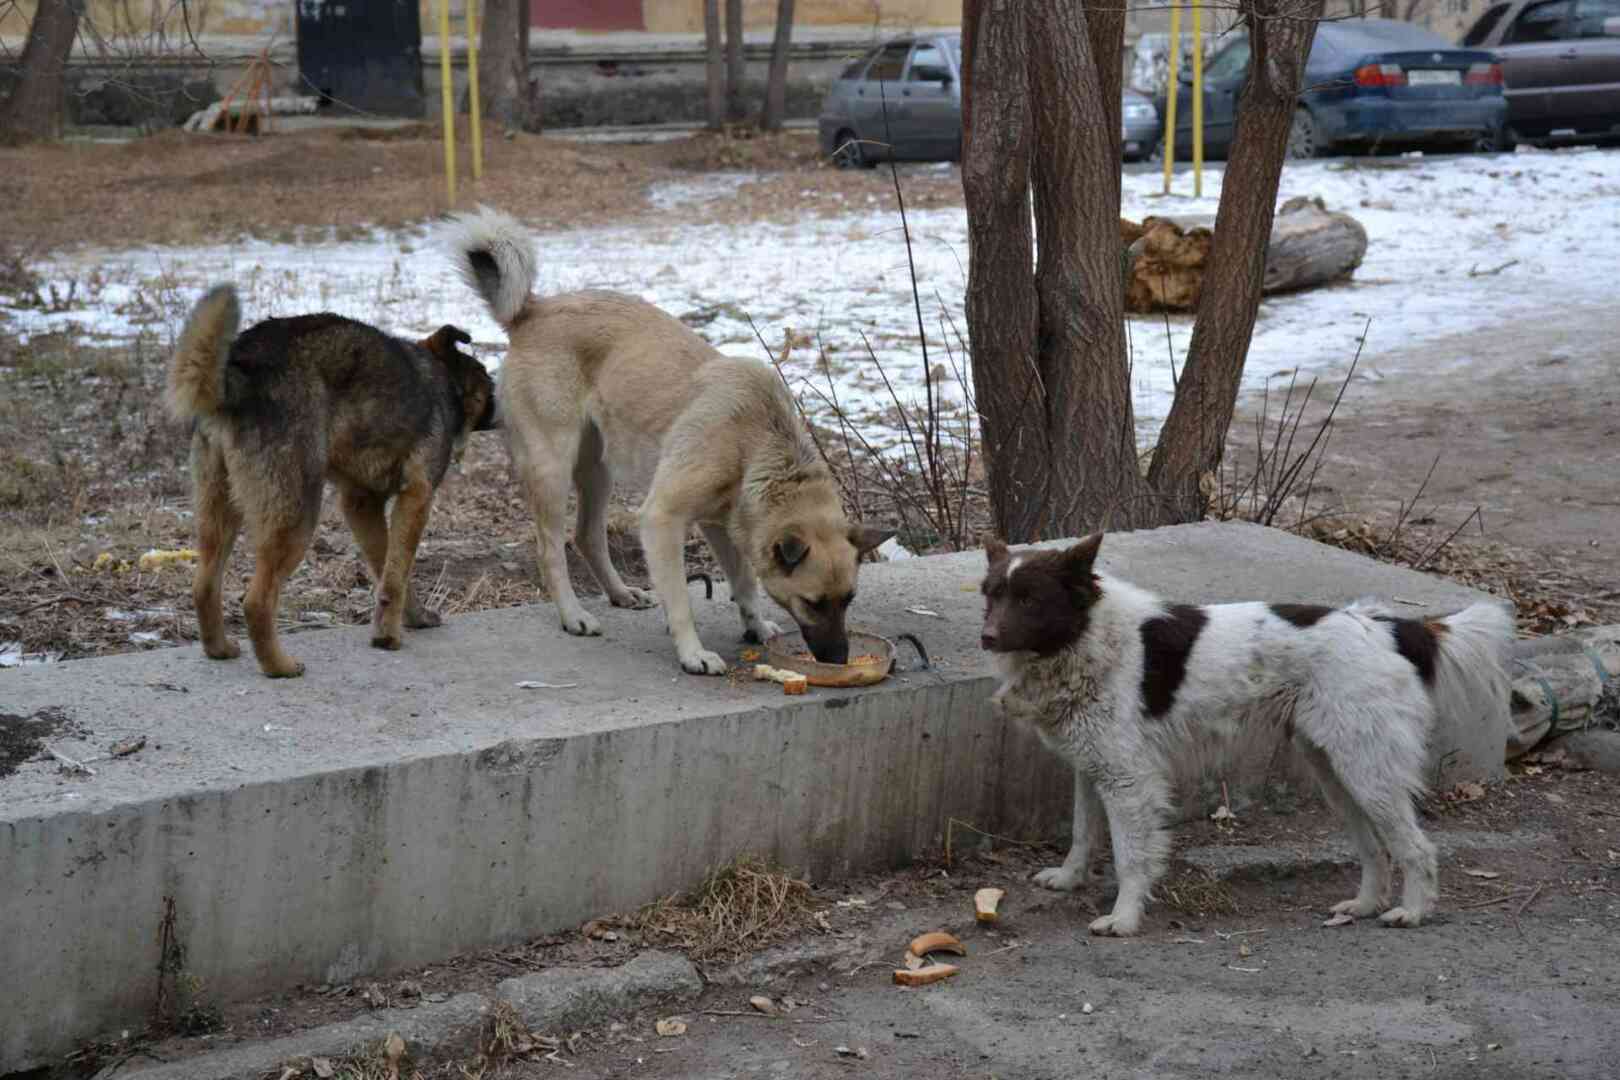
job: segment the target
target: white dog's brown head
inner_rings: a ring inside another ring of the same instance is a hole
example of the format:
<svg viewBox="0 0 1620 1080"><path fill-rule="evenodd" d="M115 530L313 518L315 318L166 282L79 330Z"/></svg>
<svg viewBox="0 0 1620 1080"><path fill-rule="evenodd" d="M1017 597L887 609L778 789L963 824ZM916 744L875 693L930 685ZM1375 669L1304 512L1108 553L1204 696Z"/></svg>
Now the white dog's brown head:
<svg viewBox="0 0 1620 1080"><path fill-rule="evenodd" d="M794 618L812 654L819 662L840 664L848 662L849 648L846 614L855 598L859 558L893 536L894 532L849 522L842 513L807 514L800 511L777 523L768 541L768 556L756 562L756 573L765 592Z"/></svg>

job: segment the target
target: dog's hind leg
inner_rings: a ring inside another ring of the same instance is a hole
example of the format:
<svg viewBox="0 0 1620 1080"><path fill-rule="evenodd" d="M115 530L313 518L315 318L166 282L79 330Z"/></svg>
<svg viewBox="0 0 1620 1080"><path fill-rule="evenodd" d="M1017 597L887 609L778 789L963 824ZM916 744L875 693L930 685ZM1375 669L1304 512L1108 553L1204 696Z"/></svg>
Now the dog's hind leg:
<svg viewBox="0 0 1620 1080"><path fill-rule="evenodd" d="M603 457L601 436L591 427L582 440L573 474L577 503L575 544L613 606L634 609L651 608L658 599L651 591L627 586L611 561L607 537L607 517L612 491L612 470Z"/></svg>
<svg viewBox="0 0 1620 1080"><path fill-rule="evenodd" d="M339 504L369 569L374 589L380 586L385 571L388 548L388 526L385 510L387 497L356 487L343 486L339 494ZM432 628L442 625L442 617L436 612L421 606L413 583L409 584L403 622L405 626L413 629Z"/></svg>
<svg viewBox="0 0 1620 1080"><path fill-rule="evenodd" d="M197 524L199 560L193 583L193 601L205 654L214 659L231 659L240 656L239 645L224 633L221 593L224 572L242 524L242 514L230 496L227 461L222 449L199 432L193 439L192 467L194 491L194 514Z"/></svg>
<svg viewBox="0 0 1620 1080"><path fill-rule="evenodd" d="M1092 880L1090 860L1095 831L1102 819L1102 807L1090 779L1080 770L1076 768L1074 779L1073 830L1070 849L1062 865L1038 871L1033 880L1043 887L1058 891L1072 891Z"/></svg>
<svg viewBox="0 0 1620 1080"><path fill-rule="evenodd" d="M1119 890L1112 912L1093 921L1089 928L1093 934L1119 936L1137 934L1152 887L1164 871L1170 847L1169 836L1162 823L1169 803L1168 787L1161 776L1138 769L1121 771L1133 780L1130 784L1106 787L1101 793L1111 835Z"/></svg>
<svg viewBox="0 0 1620 1080"><path fill-rule="evenodd" d="M736 548L725 526L716 524L705 524L701 526L704 536L727 578L743 624L743 642L760 643L782 632L781 627L774 622L762 618L760 612L763 602L763 596L751 566Z"/></svg>
<svg viewBox="0 0 1620 1080"><path fill-rule="evenodd" d="M1361 864L1361 878L1357 895L1352 899L1335 903L1330 910L1334 913L1363 919L1388 909L1392 880L1392 867L1389 854L1381 842L1372 823L1336 775L1325 754L1318 748L1307 745L1302 754L1316 780L1325 799L1342 820L1356 850Z"/></svg>
<svg viewBox="0 0 1620 1080"><path fill-rule="evenodd" d="M386 561L377 589L373 617L373 635L371 643L374 647L396 650L401 647L401 629L409 595L412 569L420 541L431 511L434 487L420 463L412 460L406 466L407 480L395 497L389 526Z"/></svg>
<svg viewBox="0 0 1620 1080"><path fill-rule="evenodd" d="M575 593L568 571L565 543L565 518L569 488L569 476L579 449L577 428L556 428L536 437L542 445L531 447L524 439L521 428L515 425L508 429L514 468L520 478L530 503L535 522L537 558L543 586L555 603L563 630L572 635L594 636L602 633L599 620L584 609Z"/></svg>
<svg viewBox="0 0 1620 1080"><path fill-rule="evenodd" d="M317 521L320 503L320 481L317 476L313 491L306 493L311 511L296 521L275 520L269 513L254 523L253 533L256 541L255 571L244 602L245 618L256 656L264 674L271 677L298 677L304 673L304 664L295 661L282 650L276 636L276 619L281 591L286 579L303 559Z"/></svg>
<svg viewBox="0 0 1620 1080"><path fill-rule="evenodd" d="M1387 762L1349 761L1336 757L1333 762L1335 772L1348 794L1365 816L1378 840L1401 868L1403 880L1400 905L1389 909L1380 916L1380 921L1389 926L1416 927L1431 912L1438 895L1438 873L1436 851L1417 823L1411 792L1416 789L1415 776L1410 783L1400 775L1402 769Z"/></svg>

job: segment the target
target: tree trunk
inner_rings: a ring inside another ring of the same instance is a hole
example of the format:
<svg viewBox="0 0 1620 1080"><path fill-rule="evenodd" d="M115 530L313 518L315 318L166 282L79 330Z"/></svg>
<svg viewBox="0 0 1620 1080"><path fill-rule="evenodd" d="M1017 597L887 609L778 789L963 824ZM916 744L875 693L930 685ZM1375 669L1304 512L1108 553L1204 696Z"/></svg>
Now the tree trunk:
<svg viewBox="0 0 1620 1080"><path fill-rule="evenodd" d="M0 143L60 138L65 114L64 88L66 67L84 8L83 0L40 0L19 63L20 77L11 94L0 109Z"/></svg>
<svg viewBox="0 0 1620 1080"><path fill-rule="evenodd" d="M480 32L480 88L482 112L487 121L508 130L538 130L540 118L538 103L531 89L529 74L529 32L530 16L528 0L486 0Z"/></svg>
<svg viewBox="0 0 1620 1080"><path fill-rule="evenodd" d="M1120 166L1123 6L1108 0L1027 0L1031 95L1036 99L1032 172L1038 255L1035 281L1039 304L1038 366L1047 397L1046 424L1055 452L1045 466L1050 474L1037 537L1075 536L1097 527L1130 527L1139 513L1141 477L1137 462L1124 317L1124 285L1119 248Z"/></svg>
<svg viewBox="0 0 1620 1080"><path fill-rule="evenodd" d="M1034 285L1029 163L1032 136L1024 0L963 0L963 182L969 229L969 270L965 304L973 361L971 365L995 528L1006 540L1027 540L1037 534L1049 479L1047 465L1054 456L1049 433L1037 420L1047 413L1047 401L1035 361L1039 310Z"/></svg>
<svg viewBox="0 0 1620 1080"><path fill-rule="evenodd" d="M765 106L761 123L762 129L768 131L779 130L782 126L785 110L785 95L788 60L794 9L794 0L778 0L777 17L769 69Z"/></svg>
<svg viewBox="0 0 1620 1080"><path fill-rule="evenodd" d="M1304 64L1324 0L1245 0L1244 8L1253 50L1249 75L1237 109L1235 134L1223 180L1221 197L1193 335L1172 406L1148 472L1148 483L1160 496L1162 521L1191 521L1201 519L1208 505L1202 479L1220 466L1262 292L1267 249L1286 144L1303 80Z"/></svg>
<svg viewBox="0 0 1620 1080"><path fill-rule="evenodd" d="M723 126L725 105L725 74L719 0L704 0L704 17L706 64L706 116L708 129L719 130Z"/></svg>
<svg viewBox="0 0 1620 1080"><path fill-rule="evenodd" d="M743 83L745 71L743 50L744 42L742 0L726 0L726 40L725 44L726 64L726 116L728 121L735 122L745 119L746 113L743 101Z"/></svg>

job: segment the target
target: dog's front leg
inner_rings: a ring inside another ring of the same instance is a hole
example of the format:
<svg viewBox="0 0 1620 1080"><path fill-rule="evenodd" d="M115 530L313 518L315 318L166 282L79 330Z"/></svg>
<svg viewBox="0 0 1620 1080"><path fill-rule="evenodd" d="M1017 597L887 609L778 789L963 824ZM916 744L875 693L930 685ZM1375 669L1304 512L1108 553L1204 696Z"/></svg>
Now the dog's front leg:
<svg viewBox="0 0 1620 1080"><path fill-rule="evenodd" d="M1159 778L1138 774L1127 784L1106 787L1101 794L1112 839L1119 890L1112 912L1093 921L1089 928L1094 935L1129 936L1139 932L1144 909L1152 887L1162 872L1168 855L1169 838L1162 824L1168 794Z"/></svg>
<svg viewBox="0 0 1620 1080"><path fill-rule="evenodd" d="M704 649L696 629L684 572L684 541L690 521L687 516L670 511L650 495L641 512L640 534L652 584L662 604L681 666L689 673L717 675L726 673L727 664L718 654Z"/></svg>
<svg viewBox="0 0 1620 1080"><path fill-rule="evenodd" d="M396 650L402 646L401 629L410 594L410 579L418 546L429 517L434 487L425 476L414 471L396 497L389 526L388 549L384 570L378 585L373 617L373 636L371 643L374 647Z"/></svg>
<svg viewBox="0 0 1620 1080"><path fill-rule="evenodd" d="M1082 770L1076 768L1074 787L1073 830L1069 852L1061 866L1041 870L1033 877L1036 883L1046 888L1058 891L1072 891L1092 880L1090 861L1095 829L1100 824L1101 807L1090 779Z"/></svg>

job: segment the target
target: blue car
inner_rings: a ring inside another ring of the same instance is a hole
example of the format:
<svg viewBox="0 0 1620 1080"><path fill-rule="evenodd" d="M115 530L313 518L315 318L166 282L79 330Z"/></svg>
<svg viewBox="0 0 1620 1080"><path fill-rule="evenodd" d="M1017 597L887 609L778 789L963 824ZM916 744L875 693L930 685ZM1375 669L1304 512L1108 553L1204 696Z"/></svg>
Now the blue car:
<svg viewBox="0 0 1620 1080"><path fill-rule="evenodd" d="M1388 19L1354 19L1320 23L1315 33L1288 144L1289 158L1309 158L1332 152L1416 146L1491 150L1502 141L1506 116L1502 68L1490 51L1458 48L1424 27ZM1250 64L1250 42L1242 36L1214 55L1204 69L1203 125L1206 155L1224 157L1233 139L1237 109ZM1191 157L1192 109L1191 73L1183 66L1177 91L1176 158ZM1158 105L1162 115L1168 102L1161 96Z"/></svg>

